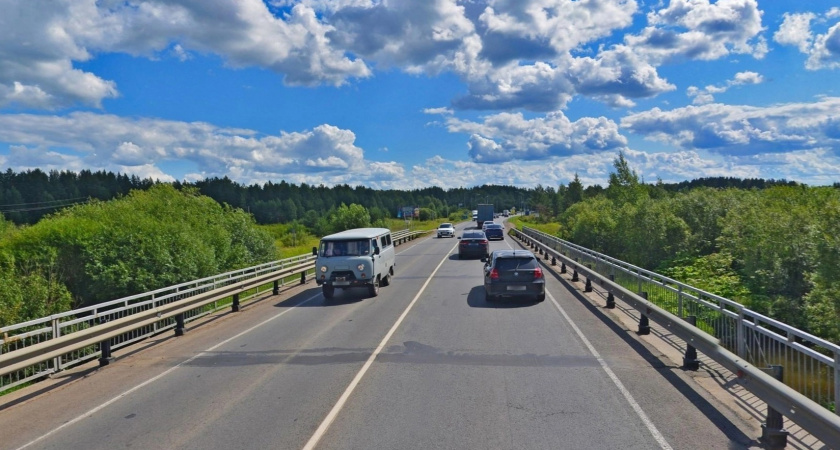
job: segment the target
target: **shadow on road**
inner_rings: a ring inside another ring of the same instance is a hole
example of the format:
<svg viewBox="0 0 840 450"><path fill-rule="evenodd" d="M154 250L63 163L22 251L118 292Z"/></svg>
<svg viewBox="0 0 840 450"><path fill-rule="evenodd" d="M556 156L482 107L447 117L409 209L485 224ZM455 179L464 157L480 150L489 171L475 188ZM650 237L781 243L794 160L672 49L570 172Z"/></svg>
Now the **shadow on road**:
<svg viewBox="0 0 840 450"><path fill-rule="evenodd" d="M534 306L539 303L531 299L503 298L490 302L487 301L485 291L483 285L471 288L467 298L468 306L476 308L485 308L506 309L528 307Z"/></svg>

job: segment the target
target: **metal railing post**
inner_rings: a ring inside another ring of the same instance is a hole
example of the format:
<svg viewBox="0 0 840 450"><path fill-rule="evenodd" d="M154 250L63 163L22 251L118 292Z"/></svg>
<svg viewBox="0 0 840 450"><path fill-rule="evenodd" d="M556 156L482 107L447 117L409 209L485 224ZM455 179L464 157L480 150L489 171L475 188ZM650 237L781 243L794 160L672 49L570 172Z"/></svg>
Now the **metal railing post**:
<svg viewBox="0 0 840 450"><path fill-rule="evenodd" d="M684 316L684 312L683 310L684 306L683 301L683 287L680 283L680 285L678 285L678 317L682 317Z"/></svg>
<svg viewBox="0 0 840 450"><path fill-rule="evenodd" d="M742 358L746 357L746 335L747 337L746 329L744 324L745 320L744 308L738 308L738 317L736 322L737 326L736 331L736 351L738 356Z"/></svg>
<svg viewBox="0 0 840 450"><path fill-rule="evenodd" d="M56 338L60 337L61 332L60 323L58 319L51 319L52 329L52 339L56 339ZM62 364L61 357L57 357L53 359L53 366L57 372L63 370Z"/></svg>
<svg viewBox="0 0 840 450"><path fill-rule="evenodd" d="M840 352L835 351L834 356L834 411L836 415L840 415Z"/></svg>
<svg viewBox="0 0 840 450"><path fill-rule="evenodd" d="M785 448L787 444L787 438L789 433L783 429L784 418L781 413L777 411L768 405L766 423L762 424L762 432L761 441L765 444L767 449L775 450ZM783 381L784 367L780 365L772 365L768 367L769 374L779 381Z"/></svg>
<svg viewBox="0 0 840 450"><path fill-rule="evenodd" d="M233 294L232 305L232 312L239 312L240 310L240 298L239 294Z"/></svg>
<svg viewBox="0 0 840 450"><path fill-rule="evenodd" d="M279 295L280 290L279 287L279 282L278 280L274 280L273 285L273 295Z"/></svg>

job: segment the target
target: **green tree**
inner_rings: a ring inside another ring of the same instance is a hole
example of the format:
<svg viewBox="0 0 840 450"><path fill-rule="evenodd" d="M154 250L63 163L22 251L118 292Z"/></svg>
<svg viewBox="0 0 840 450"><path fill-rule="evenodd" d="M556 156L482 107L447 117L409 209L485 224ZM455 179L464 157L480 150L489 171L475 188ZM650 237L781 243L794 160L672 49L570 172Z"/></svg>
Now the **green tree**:
<svg viewBox="0 0 840 450"><path fill-rule="evenodd" d="M812 286L808 276L816 268L816 217L821 213L822 203L803 188L775 187L760 191L753 191L730 210L722 222L722 231L719 241L721 249L732 254L736 269L741 273L748 287L754 294L750 306L795 326L804 327L803 299Z"/></svg>
<svg viewBox="0 0 840 450"><path fill-rule="evenodd" d="M840 343L840 200L837 189L820 193L829 196L820 209L821 213L814 218L817 222L816 233L816 255L815 270L811 277L814 287L805 297L807 323L811 332L835 343Z"/></svg>
<svg viewBox="0 0 840 450"><path fill-rule="evenodd" d="M582 183L577 173L575 173L574 179L569 182L567 190L565 191L563 209L564 210L572 206L573 205L582 201L584 197L584 188Z"/></svg>
<svg viewBox="0 0 840 450"><path fill-rule="evenodd" d="M647 269L654 269L667 260L676 258L686 247L690 231L685 222L674 214L670 201L658 201L647 199L635 204L625 203L617 217L616 233L623 248L617 256L621 259Z"/></svg>
<svg viewBox="0 0 840 450"><path fill-rule="evenodd" d="M613 203L604 197L596 197L575 204L568 208L561 217L561 237L582 246L608 254L616 254L616 246L617 209Z"/></svg>
<svg viewBox="0 0 840 450"><path fill-rule="evenodd" d="M606 190L607 197L614 201L618 206L628 203L634 204L647 196L645 188L640 182L639 178L635 170L631 169L622 151L614 161L615 172L610 173L608 186Z"/></svg>
<svg viewBox="0 0 840 450"><path fill-rule="evenodd" d="M352 204L348 206L342 203L332 216L332 228L334 233L348 229L369 227L371 223L370 215L366 208L358 204Z"/></svg>

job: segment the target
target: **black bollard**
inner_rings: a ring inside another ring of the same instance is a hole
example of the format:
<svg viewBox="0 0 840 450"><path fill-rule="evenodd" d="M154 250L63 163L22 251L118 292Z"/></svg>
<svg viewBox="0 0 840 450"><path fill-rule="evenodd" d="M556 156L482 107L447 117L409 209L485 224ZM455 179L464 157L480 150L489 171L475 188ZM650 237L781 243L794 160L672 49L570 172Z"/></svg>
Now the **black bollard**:
<svg viewBox="0 0 840 450"><path fill-rule="evenodd" d="M768 406L767 413L766 423L762 424L762 435L760 440L765 444L767 449L774 450L780 450L785 448L787 444L787 438L789 433L783 429L784 418L781 413ZM783 381L784 375L784 367L780 365L772 365L768 367L770 374L778 381Z"/></svg>
<svg viewBox="0 0 840 450"><path fill-rule="evenodd" d="M637 333L640 335L649 335L651 330L650 327L649 320L648 316L644 313L640 311L640 318L639 325ZM648 297L648 292L640 292L641 295L646 301Z"/></svg>
<svg viewBox="0 0 840 450"><path fill-rule="evenodd" d="M698 359L697 350L691 345L687 345L685 353L683 360L683 369L695 371L699 369L700 363ZM696 316L690 315L686 317L686 321L692 326L696 326Z"/></svg>
<svg viewBox="0 0 840 450"><path fill-rule="evenodd" d="M103 340L100 344L101 356L100 354L99 363L100 367L105 366L110 364L113 359L111 351L111 342L110 338ZM107 319L103 317L99 318L99 324L103 324L107 323Z"/></svg>
<svg viewBox="0 0 840 450"><path fill-rule="evenodd" d="M279 280L275 280L273 283L273 295L279 295Z"/></svg>
<svg viewBox="0 0 840 450"><path fill-rule="evenodd" d="M232 306L232 312L239 312L240 310L240 299L239 294L235 294L233 295Z"/></svg>
<svg viewBox="0 0 840 450"><path fill-rule="evenodd" d="M181 314L177 314L175 317L176 323L174 331L175 336L182 336L184 335L185 321L184 315L182 312Z"/></svg>
<svg viewBox="0 0 840 450"><path fill-rule="evenodd" d="M592 284L590 279L588 278L587 277L586 282L584 292L592 292L593 290Z"/></svg>

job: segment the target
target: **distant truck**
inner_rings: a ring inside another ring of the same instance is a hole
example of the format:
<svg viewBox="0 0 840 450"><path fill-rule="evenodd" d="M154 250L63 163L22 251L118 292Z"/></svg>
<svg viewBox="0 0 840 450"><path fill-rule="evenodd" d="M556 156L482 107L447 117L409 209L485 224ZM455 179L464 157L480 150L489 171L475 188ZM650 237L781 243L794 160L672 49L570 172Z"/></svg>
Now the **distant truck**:
<svg viewBox="0 0 840 450"><path fill-rule="evenodd" d="M478 206L476 219L477 227L482 228L483 223L486 221L493 221L494 217L494 208L493 204L480 204L476 206Z"/></svg>

